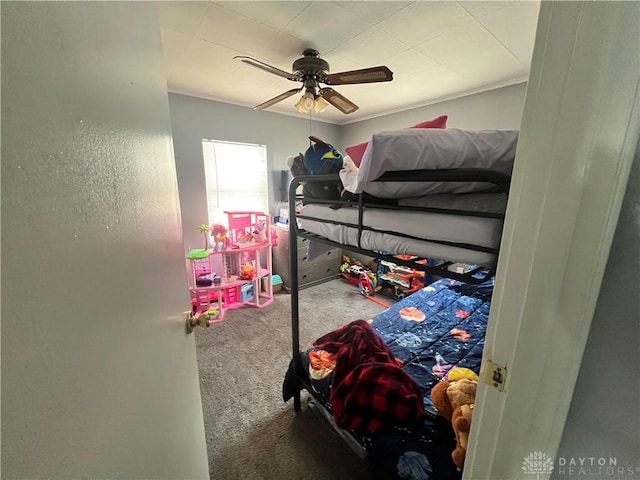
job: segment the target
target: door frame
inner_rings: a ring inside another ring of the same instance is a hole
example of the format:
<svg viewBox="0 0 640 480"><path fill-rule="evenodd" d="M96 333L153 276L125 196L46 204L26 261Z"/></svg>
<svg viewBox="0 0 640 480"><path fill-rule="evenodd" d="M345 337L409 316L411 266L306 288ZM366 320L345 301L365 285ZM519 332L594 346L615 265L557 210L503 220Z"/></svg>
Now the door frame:
<svg viewBox="0 0 640 480"><path fill-rule="evenodd" d="M639 76L639 4L632 2L542 2L524 111L483 358L483 369L489 360L507 368L504 392L480 382L463 479L535 478L523 469L524 458L536 451L555 460L579 370L640 131L638 107ZM551 470L537 478L550 478Z"/></svg>

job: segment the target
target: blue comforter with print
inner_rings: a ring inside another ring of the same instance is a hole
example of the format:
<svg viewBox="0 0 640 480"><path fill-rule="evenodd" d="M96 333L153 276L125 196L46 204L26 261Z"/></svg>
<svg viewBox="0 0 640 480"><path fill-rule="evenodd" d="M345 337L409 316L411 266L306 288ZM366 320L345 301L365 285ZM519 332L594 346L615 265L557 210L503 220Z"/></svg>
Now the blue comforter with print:
<svg viewBox="0 0 640 480"><path fill-rule="evenodd" d="M452 367L465 367L479 373L493 286L493 279L480 285L470 285L448 279L441 279L407 297L375 317L372 323L372 328L388 345L396 357L404 361L403 370L411 376L422 388L425 393L425 410L433 414L437 413L431 401L429 393L434 385L443 378Z"/></svg>
<svg viewBox="0 0 640 480"><path fill-rule="evenodd" d="M403 370L411 376L424 391L425 417L421 425L413 427L399 426L389 431L352 433L366 448L370 457L384 464L401 478L421 480L459 479L461 475L452 463L451 453L455 447L455 438L450 424L442 417L438 416L430 397L431 388L442 379L450 369L456 366L468 368L479 373L493 286L493 279L479 285L471 285L448 279L441 279L405 298L373 318L371 326L390 348L394 356L404 361ZM311 382L317 391L328 393L331 378ZM308 369L308 359L303 362Z"/></svg>

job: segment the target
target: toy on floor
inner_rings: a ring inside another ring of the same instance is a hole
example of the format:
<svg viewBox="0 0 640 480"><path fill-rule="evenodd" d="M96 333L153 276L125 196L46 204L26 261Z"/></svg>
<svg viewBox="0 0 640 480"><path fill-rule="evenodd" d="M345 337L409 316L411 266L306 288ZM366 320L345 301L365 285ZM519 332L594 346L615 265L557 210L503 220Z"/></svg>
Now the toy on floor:
<svg viewBox="0 0 640 480"><path fill-rule="evenodd" d="M362 273L369 274L373 274L370 268L366 267L362 263L347 256L343 254L342 259L342 263L340 267L340 272L343 278L344 278L350 283L355 286L359 286L360 278ZM377 284L377 280L375 283Z"/></svg>
<svg viewBox="0 0 640 480"><path fill-rule="evenodd" d="M368 267L363 265L362 263L343 254L340 270L341 275L351 284L357 287L360 293L366 298L388 309L389 305L375 298L374 293L378 291L377 278L376 274Z"/></svg>
<svg viewBox="0 0 640 480"><path fill-rule="evenodd" d="M203 327L209 327L211 323L216 323L220 320L217 320L219 316L219 310L215 309L210 309L206 311L199 312L195 305L190 312L186 312L187 314L187 318L186 329L187 333L192 333L196 325Z"/></svg>
<svg viewBox="0 0 640 480"><path fill-rule="evenodd" d="M431 276L420 271L380 259L376 261L378 266L375 268L378 278L378 287L381 294L389 296L399 301L431 283ZM415 256L407 255L396 255L397 258L408 260L415 259ZM422 259L417 262L427 265L433 265L435 261Z"/></svg>
<svg viewBox="0 0 640 480"><path fill-rule="evenodd" d="M215 223L209 226L203 224L198 227L199 231L205 235L205 249L193 249L187 255L189 271L188 278L191 298L192 312L189 322L196 324L223 322L225 311L245 306L259 308L263 308L273 303L273 291L271 267L271 245L269 240L272 236L269 215L261 212L247 211L225 211L227 223Z"/></svg>
<svg viewBox="0 0 640 480"><path fill-rule="evenodd" d="M475 402L478 380L477 374L466 368L455 367L449 371L447 377L434 386L431 392L431 399L438 412L451 422L456 438L456 447L452 453L452 460L460 471L463 467L468 444L469 434Z"/></svg>
<svg viewBox="0 0 640 480"><path fill-rule="evenodd" d="M361 294L365 296L370 296L374 294L376 283L375 275L371 273L363 272L359 274L358 287Z"/></svg>

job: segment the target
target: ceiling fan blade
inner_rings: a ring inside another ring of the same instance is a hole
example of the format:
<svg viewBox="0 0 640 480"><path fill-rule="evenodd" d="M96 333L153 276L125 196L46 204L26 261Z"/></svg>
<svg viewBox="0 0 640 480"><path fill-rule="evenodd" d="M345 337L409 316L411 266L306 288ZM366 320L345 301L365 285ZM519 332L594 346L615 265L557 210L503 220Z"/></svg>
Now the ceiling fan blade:
<svg viewBox="0 0 640 480"><path fill-rule="evenodd" d="M379 66L356 70L336 73L326 75L321 81L326 84L331 85L339 85L365 83L384 82L393 80L393 73L387 66Z"/></svg>
<svg viewBox="0 0 640 480"><path fill-rule="evenodd" d="M255 110L260 109L264 109L289 97L301 91L303 87L296 89L292 89L277 96L258 105L252 108Z"/></svg>
<svg viewBox="0 0 640 480"><path fill-rule="evenodd" d="M331 88L322 88L319 92L320 96L326 100L329 103L344 113L349 114L355 112L359 107L342 95L337 92Z"/></svg>
<svg viewBox="0 0 640 480"><path fill-rule="evenodd" d="M268 72L287 79L294 81L300 81L303 79L301 77L272 66L260 61L250 57L246 56L234 56L233 58Z"/></svg>

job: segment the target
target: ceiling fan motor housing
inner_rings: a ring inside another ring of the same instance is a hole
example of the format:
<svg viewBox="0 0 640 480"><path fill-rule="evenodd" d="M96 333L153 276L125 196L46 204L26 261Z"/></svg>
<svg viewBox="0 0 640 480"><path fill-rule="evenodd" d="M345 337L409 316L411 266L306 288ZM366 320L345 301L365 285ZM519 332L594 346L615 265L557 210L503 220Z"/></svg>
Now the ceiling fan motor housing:
<svg viewBox="0 0 640 480"><path fill-rule="evenodd" d="M304 77L309 76L321 76L329 73L329 64L323 59L319 57L319 51L312 49L307 49L303 51L303 56L293 62L292 71L293 69L294 74L299 73Z"/></svg>

